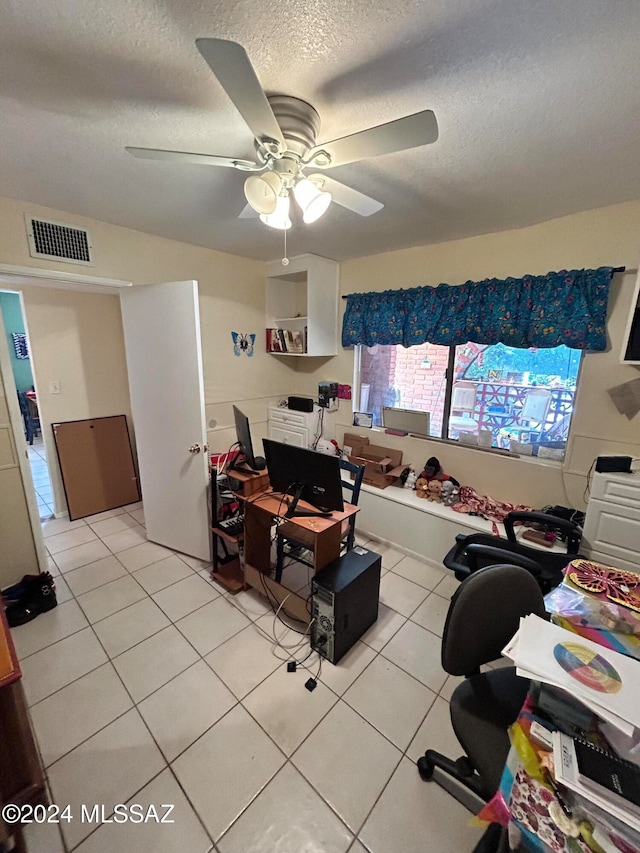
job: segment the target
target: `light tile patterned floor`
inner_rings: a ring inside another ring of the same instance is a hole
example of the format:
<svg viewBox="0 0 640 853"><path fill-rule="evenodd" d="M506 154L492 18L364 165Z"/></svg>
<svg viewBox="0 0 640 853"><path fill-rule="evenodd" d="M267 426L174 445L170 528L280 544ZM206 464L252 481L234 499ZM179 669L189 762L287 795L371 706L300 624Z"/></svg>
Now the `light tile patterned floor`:
<svg viewBox="0 0 640 853"><path fill-rule="evenodd" d="M35 489L38 508L41 520L49 519L54 513L54 506L53 495L48 466L46 452L42 436L34 437L33 445L28 445L28 457Z"/></svg>
<svg viewBox="0 0 640 853"><path fill-rule="evenodd" d="M251 590L232 597L209 579L208 566L144 540L144 510L137 504L83 520L51 519L43 523L51 570L56 576L60 606L13 632L24 675L25 690L54 801L79 817L81 804L103 804L108 816L117 803L175 804L174 824L66 823L28 828L29 849L38 853L112 853L116 850L239 853L364 853L472 851L481 833L469 824L470 814L434 783L421 782L414 761L430 745L456 757L460 751L449 722L448 701L455 683L440 667L440 637L453 584L450 576L373 541L369 546L384 556L379 620L336 667L323 663L318 687L311 693L304 686L309 670L286 673L286 652L274 653L273 630L288 648L305 642L299 634L277 622L266 598ZM319 670L315 653L307 662L313 675Z"/></svg>

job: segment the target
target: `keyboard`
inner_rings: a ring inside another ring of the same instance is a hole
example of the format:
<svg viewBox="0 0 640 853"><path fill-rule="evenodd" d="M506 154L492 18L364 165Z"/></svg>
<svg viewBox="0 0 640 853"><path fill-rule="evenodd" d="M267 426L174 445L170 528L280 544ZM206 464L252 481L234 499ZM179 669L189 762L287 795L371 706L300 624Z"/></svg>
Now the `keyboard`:
<svg viewBox="0 0 640 853"><path fill-rule="evenodd" d="M240 514L230 518L218 522L217 526L227 534L233 536L237 535L243 532L244 526L244 514Z"/></svg>

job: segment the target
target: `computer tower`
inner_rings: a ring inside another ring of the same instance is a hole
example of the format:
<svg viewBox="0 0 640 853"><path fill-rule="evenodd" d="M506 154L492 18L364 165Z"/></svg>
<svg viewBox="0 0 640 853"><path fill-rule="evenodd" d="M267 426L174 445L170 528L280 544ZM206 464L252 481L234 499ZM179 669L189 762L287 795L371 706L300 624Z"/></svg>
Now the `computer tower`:
<svg viewBox="0 0 640 853"><path fill-rule="evenodd" d="M381 556L364 548L357 546L328 565L313 577L311 586L313 623L310 631L311 647L335 665L377 619L381 568Z"/></svg>

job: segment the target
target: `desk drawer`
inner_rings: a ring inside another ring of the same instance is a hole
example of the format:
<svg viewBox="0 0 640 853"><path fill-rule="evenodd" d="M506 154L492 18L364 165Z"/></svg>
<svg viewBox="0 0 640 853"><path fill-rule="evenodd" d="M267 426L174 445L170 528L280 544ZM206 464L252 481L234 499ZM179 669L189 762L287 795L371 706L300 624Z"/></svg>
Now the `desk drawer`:
<svg viewBox="0 0 640 853"><path fill-rule="evenodd" d="M308 430L297 426L289 426L285 424L280 424L276 422L270 421L268 433L271 440L304 448L308 447L310 442Z"/></svg>
<svg viewBox="0 0 640 853"><path fill-rule="evenodd" d="M604 501L623 506L625 510L630 507L640 509L640 476L636 474L623 474L595 473L592 480L590 502L594 499Z"/></svg>
<svg viewBox="0 0 640 853"><path fill-rule="evenodd" d="M308 413L298 412L282 408L269 408L269 421L278 425L295 426L307 428L308 424L307 418L314 417L314 413Z"/></svg>

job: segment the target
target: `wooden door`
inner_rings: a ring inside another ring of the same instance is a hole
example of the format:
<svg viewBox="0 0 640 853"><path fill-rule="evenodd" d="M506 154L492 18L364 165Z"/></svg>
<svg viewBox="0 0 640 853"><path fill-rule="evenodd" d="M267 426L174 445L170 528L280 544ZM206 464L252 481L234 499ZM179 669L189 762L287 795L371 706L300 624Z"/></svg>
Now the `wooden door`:
<svg viewBox="0 0 640 853"><path fill-rule="evenodd" d="M53 425L54 437L70 519L73 520L140 501L140 492L133 459L126 418L123 414L115 416L58 423Z"/></svg>
<svg viewBox="0 0 640 853"><path fill-rule="evenodd" d="M197 281L187 281L133 287L120 294L133 418L148 539L177 551L209 561L211 553L207 500L208 468L206 446L206 430Z"/></svg>

